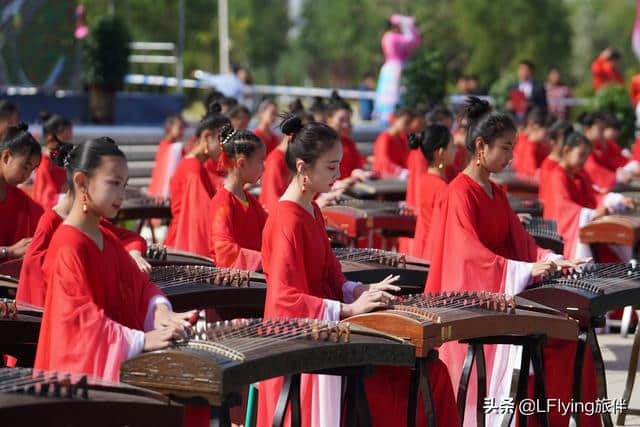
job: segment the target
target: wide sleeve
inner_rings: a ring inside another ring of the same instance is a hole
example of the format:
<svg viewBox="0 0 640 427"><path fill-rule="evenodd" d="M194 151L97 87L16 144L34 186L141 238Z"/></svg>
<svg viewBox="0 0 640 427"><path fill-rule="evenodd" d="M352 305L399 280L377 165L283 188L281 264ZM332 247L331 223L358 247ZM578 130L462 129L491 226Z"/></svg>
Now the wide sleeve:
<svg viewBox="0 0 640 427"><path fill-rule="evenodd" d="M147 246L146 240L139 235L116 225L107 220L102 219L100 223L101 225L114 234L127 251L139 251L143 256L146 252Z"/></svg>
<svg viewBox="0 0 640 427"><path fill-rule="evenodd" d="M35 233L39 221L44 212L43 207L25 194L26 202L26 206L25 213L21 214L22 218L20 222L24 221L26 226L25 230L26 232L23 237L32 237Z"/></svg>
<svg viewBox="0 0 640 427"><path fill-rule="evenodd" d="M40 307L44 307L45 302L46 288L42 270L45 257L51 237L54 231L51 226L47 227L44 224L38 228L23 258L16 298L18 302L24 303Z"/></svg>
<svg viewBox="0 0 640 427"><path fill-rule="evenodd" d="M392 152L394 150L393 143L393 137L386 132L382 132L377 138L374 144L374 154L373 171L378 173L384 177L400 177L403 173L406 174L406 169L400 164L394 162Z"/></svg>
<svg viewBox="0 0 640 427"><path fill-rule="evenodd" d="M143 332L132 329L113 321L94 302L88 279L87 269L91 267L88 262L82 260L78 253L71 248L62 247L58 250L50 268L47 272L48 290L35 364L36 369L51 369L90 374L110 380L118 380L120 364L135 351L134 344L139 341ZM59 346L65 347L63 352Z"/></svg>
<svg viewBox="0 0 640 427"><path fill-rule="evenodd" d="M592 153L587 159L583 169L588 175L592 182L599 187L608 191L610 189L616 184L616 172L610 170L598 163Z"/></svg>
<svg viewBox="0 0 640 427"><path fill-rule="evenodd" d="M233 207L228 203L224 203L228 198L218 198L214 197L211 202L209 208L211 220L211 224L209 236L209 242L210 256L214 259L216 266L241 269L246 270L255 271L259 268L261 261L261 253L258 251L244 248L238 243L238 239L234 234L234 222ZM260 222L260 218L256 217L255 220ZM251 232L251 230L245 230L245 232Z"/></svg>
<svg viewBox="0 0 640 427"><path fill-rule="evenodd" d="M494 253L482 243L477 231L476 213L472 204L461 191L451 191L445 200L435 208L429 238L429 250L431 266L424 292L438 292L449 290L487 291L516 293L528 285L533 262L512 260ZM469 281L468 277L473 277L474 281Z"/></svg>

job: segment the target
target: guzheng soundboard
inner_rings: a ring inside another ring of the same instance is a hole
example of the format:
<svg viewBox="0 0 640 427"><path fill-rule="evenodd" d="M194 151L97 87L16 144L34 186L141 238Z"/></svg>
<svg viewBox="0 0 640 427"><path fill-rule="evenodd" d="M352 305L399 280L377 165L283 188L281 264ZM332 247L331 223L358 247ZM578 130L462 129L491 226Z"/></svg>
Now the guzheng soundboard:
<svg viewBox="0 0 640 427"><path fill-rule="evenodd" d="M506 171L496 174L492 174L491 179L496 183L506 188L506 191L512 195L527 195L537 197L538 191L538 180L535 178L516 174L514 170L504 170Z"/></svg>
<svg viewBox="0 0 640 427"><path fill-rule="evenodd" d="M158 393L123 384L111 383L81 375L41 371L24 368L2 368L0 372L0 417L3 426L34 426L39 425L67 427L72 426L115 426L119 425L177 427L182 426L183 409L180 405L172 404L168 398Z"/></svg>
<svg viewBox="0 0 640 427"><path fill-rule="evenodd" d="M341 230L351 239L368 236L371 231L378 230L386 237L404 236L411 237L415 234L416 218L414 210L395 202L388 202L371 200L349 199L340 199L336 205L324 207L322 213L329 225Z"/></svg>
<svg viewBox="0 0 640 427"><path fill-rule="evenodd" d="M347 194L359 199L370 199L396 201L402 201L406 199L406 193L407 181L396 179L376 179L356 183L347 189Z"/></svg>
<svg viewBox="0 0 640 427"><path fill-rule="evenodd" d="M134 188L127 188L124 202L118 213L116 220L119 221L133 219L149 219L154 218L167 219L172 217L169 200L151 197L147 196L138 189Z"/></svg>
<svg viewBox="0 0 640 427"><path fill-rule="evenodd" d="M640 304L640 270L635 262L615 264L588 264L583 267L582 272L559 273L530 288L519 294L522 297L561 311L580 321L581 326L585 328L591 325L599 325L602 321L604 315L609 311L631 305Z"/></svg>
<svg viewBox="0 0 640 427"><path fill-rule="evenodd" d="M545 249L551 250L557 254L563 254L564 246L563 240L557 231L557 225L555 221L541 218L539 217L533 217L524 227L529 234L533 237L537 245Z"/></svg>
<svg viewBox="0 0 640 427"><path fill-rule="evenodd" d="M523 195L517 196L509 195L508 198L511 207L516 214L529 214L535 217L540 217L543 213L543 206L537 197L533 196L529 196Z"/></svg>
<svg viewBox="0 0 640 427"><path fill-rule="evenodd" d="M546 335L551 338L576 340L578 333L578 323L563 313L556 312L532 302L483 291L481 292L445 292L441 294L419 294L402 296L388 309L351 317L344 320L353 324L357 324L402 338L416 346L416 357L427 357L430 350L448 342L475 338L511 335ZM534 308L540 311L518 308L522 306Z"/></svg>
<svg viewBox="0 0 640 427"><path fill-rule="evenodd" d="M415 348L396 338L372 331L354 327L340 322L328 322L312 319L237 319L232 321L218 322L196 331L193 337L168 349L145 353L124 362L121 367L121 381L168 395L186 399L195 398L204 398L213 406L221 406L228 400L227 396L237 392L245 385L276 377L359 366L378 365L412 366L415 360Z"/></svg>
<svg viewBox="0 0 640 427"><path fill-rule="evenodd" d="M170 248L160 244L149 244L145 256L147 260L152 266L173 265L190 265L213 266L215 262L210 258L193 253L172 248Z"/></svg>
<svg viewBox="0 0 640 427"><path fill-rule="evenodd" d="M617 244L634 247L640 239L640 214L636 211L628 214L619 214L609 215L599 218L584 226L580 230L580 238L581 242L589 244L596 244L600 243L607 244Z"/></svg>
<svg viewBox="0 0 640 427"><path fill-rule="evenodd" d="M263 315L266 292L266 283L262 275L248 271L206 266L172 265L152 267L150 278L166 295L171 302L175 311L179 312L194 309L215 309L222 318L246 316L248 314Z"/></svg>
<svg viewBox="0 0 640 427"><path fill-rule="evenodd" d="M27 366L32 365L34 361L40 328L41 318L34 313L28 314L24 314L18 311L15 300L0 298L0 354L8 354L17 358L20 366ZM0 359L0 364L2 363L2 359Z"/></svg>
<svg viewBox="0 0 640 427"><path fill-rule="evenodd" d="M348 280L370 283L379 282L389 275L400 275L397 285L403 288L402 293L416 293L423 290L426 282L429 269L429 265L427 261L395 252L369 248L362 249L356 248L339 248L334 250L334 254L341 264L343 273Z"/></svg>

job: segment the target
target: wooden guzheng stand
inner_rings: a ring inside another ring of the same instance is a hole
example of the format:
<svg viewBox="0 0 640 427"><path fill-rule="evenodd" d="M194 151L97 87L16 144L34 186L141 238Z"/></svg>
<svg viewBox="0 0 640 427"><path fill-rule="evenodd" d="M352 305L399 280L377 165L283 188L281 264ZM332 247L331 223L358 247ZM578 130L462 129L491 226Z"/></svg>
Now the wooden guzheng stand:
<svg viewBox="0 0 640 427"><path fill-rule="evenodd" d="M582 370L586 345L589 345L595 364L599 398L607 399L605 368L597 338L594 329L605 325L606 312L630 305L640 304L640 271L634 262L629 264L598 264L586 265L581 273L559 273L536 286L526 290L520 294L522 297L559 310L578 320L580 327L574 374L573 401L580 401L581 393ZM609 413L602 413L604 426L612 426L613 424ZM573 413L572 420L577 423L579 414ZM630 395L630 389L624 392Z"/></svg>
<svg viewBox="0 0 640 427"><path fill-rule="evenodd" d="M3 426L36 426L36 425L61 427L78 426L119 426L178 427L182 426L183 408L179 405L173 404L163 395L147 390L121 384L107 382L85 376L20 368L0 368L0 417Z"/></svg>
<svg viewBox="0 0 640 427"><path fill-rule="evenodd" d="M4 366L3 354L7 354L17 358L17 364L20 366L32 366L35 359L36 350L39 334L41 319L39 316L20 313L14 300L0 298L0 366Z"/></svg>
<svg viewBox="0 0 640 427"><path fill-rule="evenodd" d="M222 426L230 426L228 408L239 403L239 390L245 385L281 376L285 376L273 423L276 427L284 423L287 407L291 408L291 426L299 426L301 420L299 393L300 373L321 373L346 376L347 380L345 401L346 415L345 425L370 425L370 420L362 380L362 367L378 365L411 366L415 363L415 348L399 339L373 331L350 327L348 323L328 322L312 319L238 319L209 325L196 331L193 337L168 349L142 354L123 363L121 367L121 381L153 390L189 403L206 404L213 407L215 422Z"/></svg>
<svg viewBox="0 0 640 427"><path fill-rule="evenodd" d="M526 383L528 378L530 358L533 362L536 379L537 396L542 399L545 395L540 336L572 340L577 339L578 323L564 315L550 314L550 310L524 300L516 301L503 295L484 292L452 292L432 295L418 294L401 297L390 309L354 316L345 320L353 324L357 324L403 338L416 346L416 365L412 375L408 425L415 426L417 404L417 389L421 389L428 426L435 426L435 419L426 370L426 359L434 357L435 349L446 342L463 341L470 343L458 394L458 410L462 421L466 400L466 390L474 358L478 374L478 392L477 413L478 425L484 426L483 404L486 393L486 373L482 344L517 344L525 346L519 382L517 401L526 397ZM538 308L539 312L517 308L521 305ZM526 418L521 416L521 422L526 422ZM543 417L542 423L549 422ZM488 337L493 339L479 340Z"/></svg>

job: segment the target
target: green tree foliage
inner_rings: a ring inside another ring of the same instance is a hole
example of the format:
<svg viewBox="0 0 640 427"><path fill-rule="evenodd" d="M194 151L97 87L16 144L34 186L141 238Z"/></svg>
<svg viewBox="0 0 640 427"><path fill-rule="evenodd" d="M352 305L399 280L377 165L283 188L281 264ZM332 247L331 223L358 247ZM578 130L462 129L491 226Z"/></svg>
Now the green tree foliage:
<svg viewBox="0 0 640 427"><path fill-rule="evenodd" d="M422 48L417 51L407 63L403 72L403 81L406 91L403 97L408 106L413 107L420 105L432 106L436 104L441 103L444 98L446 90L447 74L443 56L438 50Z"/></svg>
<svg viewBox="0 0 640 427"><path fill-rule="evenodd" d="M608 112L615 115L622 125L620 140L619 142L624 146L630 147L633 141L634 131L635 113L628 94L626 90L618 84L610 83L601 88L594 97L587 108L592 111Z"/></svg>
<svg viewBox="0 0 640 427"><path fill-rule="evenodd" d="M128 29L122 20L116 17L106 15L100 18L92 28L85 46L86 66L86 79L88 84L103 86L115 90L120 89L129 66L129 44L131 39Z"/></svg>

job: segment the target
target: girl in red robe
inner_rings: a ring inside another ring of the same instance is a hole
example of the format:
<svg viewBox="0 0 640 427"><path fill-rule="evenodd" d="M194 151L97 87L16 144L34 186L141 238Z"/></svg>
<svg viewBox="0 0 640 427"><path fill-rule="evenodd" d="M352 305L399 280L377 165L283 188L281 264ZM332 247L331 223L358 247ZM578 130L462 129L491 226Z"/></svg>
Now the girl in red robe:
<svg viewBox="0 0 640 427"><path fill-rule="evenodd" d="M271 129L277 118L278 111L277 110L277 104L271 99L266 99L259 105L258 112L258 126L253 131L261 140L265 146L267 155L278 146L280 141L277 135L271 131Z"/></svg>
<svg viewBox="0 0 640 427"><path fill-rule="evenodd" d="M202 119L196 130L196 136L197 140L191 152L182 160L170 182L171 206L172 218L164 245L206 256L210 255L208 242L209 234L209 218L207 209L202 209L202 204L211 199L216 191L210 175L204 163L217 161L220 153L220 130L226 126L230 126L230 121L220 113L218 104L218 113L213 112Z"/></svg>
<svg viewBox="0 0 640 427"><path fill-rule="evenodd" d="M413 116L411 110L404 108L400 108L395 111L393 121L390 127L386 130L379 134L374 143L373 152L374 159L372 170L383 178L387 177L403 179L407 178L408 171L407 166L407 162L410 151L407 135L407 132Z"/></svg>
<svg viewBox="0 0 640 427"><path fill-rule="evenodd" d="M34 368L55 371L87 374L113 381L119 380L120 363L141 352L168 347L172 338L180 336L193 313L173 314L169 302L147 276L140 271L114 235L100 229L100 217L115 217L124 198L128 170L125 156L110 138L98 138L76 146L65 145L60 148L56 160L65 165L72 180L72 192L76 195L70 213L53 235L43 266L46 296Z"/></svg>
<svg viewBox="0 0 640 427"><path fill-rule="evenodd" d="M539 189L539 193L538 197L540 201L544 203L547 197L553 197L545 192L548 187L545 183L548 178L550 171L557 167L562 155L562 150L564 141L574 130L573 126L567 121L561 119L558 120L549 128L548 133L551 151L542 163L540 167Z"/></svg>
<svg viewBox="0 0 640 427"><path fill-rule="evenodd" d="M430 164L427 173L423 175L420 187L422 191L418 197L417 220L411 255L425 259L429 259L426 249L434 206L443 198L446 192L447 183L445 173L446 167L453 163L456 151L455 146L451 141L451 134L447 127L439 125L429 125L422 133L410 135L411 148L420 152Z"/></svg>
<svg viewBox="0 0 640 427"><path fill-rule="evenodd" d="M269 217L263 231L262 246L262 261L268 284L264 317L302 317L335 320L386 306L394 297L387 292L399 289L391 283L396 280L392 276L377 284L367 285L347 281L330 247L322 214L314 199L318 193L328 192L340 175L341 147L337 133L324 124L310 123L303 127L299 117L291 117L282 122L283 133L293 136L286 153L287 165L295 176L274 211ZM326 376L303 375L301 390L303 426L322 425L339 425L340 378ZM260 383L258 426L266 426L271 424L282 379L275 379ZM406 412L397 411L391 404L381 404L388 389L377 388L371 403L372 420L380 425L393 425L386 422L390 417L401 425ZM432 381L447 380L445 367L443 376L440 364L430 371ZM403 391L408 392L408 380ZM452 392L447 398L453 400Z"/></svg>
<svg viewBox="0 0 640 427"><path fill-rule="evenodd" d="M546 139L547 135L547 131L545 126L547 116L545 110L534 108L528 113L524 132L520 133L514 149L514 156L513 167L518 174L529 176L536 176L543 161L550 152L550 148Z"/></svg>
<svg viewBox="0 0 640 427"><path fill-rule="evenodd" d="M327 124L337 132L341 141L343 157L340 166L340 179L344 179L352 177L364 177L362 169L365 164L365 160L359 151L354 140L352 138L352 125L351 120L352 114L352 110L349 104L344 101L335 91L327 108Z"/></svg>
<svg viewBox="0 0 640 427"><path fill-rule="evenodd" d="M43 212L42 207L16 186L28 179L41 160L41 147L28 131L27 124L21 123L16 126L11 126L7 129L5 137L0 143L0 212L2 212L2 219L0 223L0 262L23 256L35 231L39 219Z"/></svg>
<svg viewBox="0 0 640 427"><path fill-rule="evenodd" d="M45 301L46 291L42 268L43 263L49 246L54 233L68 215L73 205L73 193L68 191L59 203L51 209L47 209L39 221L35 233L23 260L21 270L16 300L20 303L42 308ZM112 233L120 242L141 271L148 273L152 268L143 256L147 248L146 241L139 235L125 229L116 226L108 220L101 218L99 226L102 233Z"/></svg>
<svg viewBox="0 0 640 427"><path fill-rule="evenodd" d="M175 115L169 117L165 123L165 136L159 144L155 155L155 159L150 182L148 189L148 194L157 197L168 198L169 194L169 182L175 171L181 158L185 154L181 141L184 135L185 124L181 116Z"/></svg>
<svg viewBox="0 0 640 427"><path fill-rule="evenodd" d="M551 170L544 182L540 182L540 191L547 195L544 206L544 217L557 221L559 234L564 238L565 258L588 257L592 256L590 245L582 243L579 238L579 229L594 220L610 212L623 210L627 206L633 206L633 201L617 193L609 193L598 203L598 194L594 189L589 177L582 172L582 168L591 150L591 142L583 135L574 131L562 143L562 153L558 166ZM621 247L616 251L622 257L621 261L626 262L630 257L630 247L626 255Z"/></svg>
<svg viewBox="0 0 640 427"><path fill-rule="evenodd" d="M277 204L280 198L285 191L291 181L292 175L286 164L285 157L285 153L288 145L289 137L285 136L280 144L266 156L264 164L264 171L261 181L261 188L259 200L268 213L274 211Z"/></svg>
<svg viewBox="0 0 640 427"><path fill-rule="evenodd" d="M256 271L261 267L261 253L262 231L268 216L257 200L243 188L248 184L255 184L260 178L264 169L265 147L261 140L251 132L229 128L222 129L222 149L220 164L227 174L224 186L211 200L209 207L209 215L211 219L211 228L209 236L209 246L211 255L217 266Z"/></svg>
<svg viewBox="0 0 640 427"><path fill-rule="evenodd" d="M471 96L465 108L470 124L465 145L473 157L467 168L449 184L446 196L436 207L432 217L428 248L431 267L424 292L459 291L489 291L514 295L524 290L532 278L545 276L560 265L574 265L547 251L538 248L511 208L504 191L489 179L490 174L502 171L510 163L516 132L513 121L505 114L493 112L486 101ZM488 396L499 402L508 396L513 369L519 366L518 348L509 346L485 346L488 386ZM449 368L454 384L458 384L467 348L459 343L447 343L440 348L440 356ZM470 381L465 416L465 425L476 425L476 389L475 370ZM548 395L554 395L554 390L570 382L553 371L546 369ZM499 425L499 420L490 418L486 425ZM490 417L499 416L493 412Z"/></svg>
<svg viewBox="0 0 640 427"><path fill-rule="evenodd" d="M50 157L50 153L56 150L60 141L71 141L72 137L72 125L69 120L57 114L41 113L41 119L43 123L43 142L44 148L41 161L39 166L36 170L34 176L34 180L31 197L45 209L53 207L66 192L67 188L66 174L63 168L56 166Z"/></svg>

